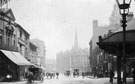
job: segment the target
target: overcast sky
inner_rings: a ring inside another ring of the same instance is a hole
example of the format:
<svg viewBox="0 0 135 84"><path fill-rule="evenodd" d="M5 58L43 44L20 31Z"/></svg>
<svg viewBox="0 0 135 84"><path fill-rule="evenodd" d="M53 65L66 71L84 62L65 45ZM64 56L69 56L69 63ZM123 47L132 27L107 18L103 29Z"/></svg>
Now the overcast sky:
<svg viewBox="0 0 135 84"><path fill-rule="evenodd" d="M16 19L16 22L20 24L25 30L29 32L31 36L30 37L31 39L35 38L39 38L39 39L44 41L45 42L46 50L46 57L55 59L56 58L56 54L60 52L61 51L70 50L74 44L75 28L77 28L78 36L78 43L81 48L89 48L89 46L88 44L91 38L92 34L92 22L94 19L98 19L99 20L99 24L105 25L108 24L109 21L108 21L112 11L113 5L115 0L10 0L9 6L12 10Z"/></svg>

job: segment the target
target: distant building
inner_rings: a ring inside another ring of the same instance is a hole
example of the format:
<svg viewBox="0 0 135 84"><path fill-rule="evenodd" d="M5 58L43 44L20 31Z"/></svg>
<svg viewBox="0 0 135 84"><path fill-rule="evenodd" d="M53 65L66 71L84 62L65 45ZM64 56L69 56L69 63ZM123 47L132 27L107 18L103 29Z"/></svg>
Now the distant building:
<svg viewBox="0 0 135 84"><path fill-rule="evenodd" d="M109 25L104 26L100 26L98 23L98 20L93 20L93 34L92 38L89 43L90 47L90 66L92 70L91 72L93 73L98 72L106 73L106 72L108 73L110 69L110 59L113 57L110 57L111 55L105 52L98 47L97 42L99 42L99 36L105 37L104 38L109 36L110 35L115 31L119 30L121 27L120 22L121 16L120 16L118 7L116 3L115 3L113 7L113 10L109 19ZM132 18L128 18L128 22L130 19ZM133 14L129 15L132 16L132 15Z"/></svg>
<svg viewBox="0 0 135 84"><path fill-rule="evenodd" d="M64 72L69 71L73 72L76 68L77 70L78 68L79 72L89 72L90 68L88 67L90 67L89 62L90 64L89 59L89 51L86 47L86 49L81 49L78 45L77 31L75 31L75 38L74 45L72 49L68 51L58 53L57 56L57 60L56 58L57 62L56 60L57 64L57 70L62 73L66 73Z"/></svg>
<svg viewBox="0 0 135 84"><path fill-rule="evenodd" d="M94 70L95 72L98 65L99 61L98 63L99 60L98 60L100 57L102 51L100 49L97 44L97 43L99 39L98 37L101 35L104 35L105 37L105 32L107 34L109 30L109 26L99 26L98 21L99 20L94 20L93 23L93 34L92 39L91 39L89 44L90 46L90 55L89 60L90 58L90 64L91 72L94 73Z"/></svg>
<svg viewBox="0 0 135 84"><path fill-rule="evenodd" d="M38 55L37 64L45 68L46 66L45 62L46 64L45 60L46 62L46 48L44 42L38 39L31 39L30 41L35 45L37 46L37 51Z"/></svg>
<svg viewBox="0 0 135 84"><path fill-rule="evenodd" d="M71 70L71 66L70 68L71 64L70 55L71 52L67 51L63 52L59 52L57 55L56 60L56 68L58 72L65 73L67 69L68 70Z"/></svg>
<svg viewBox="0 0 135 84"><path fill-rule="evenodd" d="M46 72L57 72L56 67L56 60L54 59L46 59Z"/></svg>
<svg viewBox="0 0 135 84"><path fill-rule="evenodd" d="M36 46L31 42L29 43L30 49L30 53L29 58L28 58L30 62L36 65L38 65L38 59L37 46Z"/></svg>

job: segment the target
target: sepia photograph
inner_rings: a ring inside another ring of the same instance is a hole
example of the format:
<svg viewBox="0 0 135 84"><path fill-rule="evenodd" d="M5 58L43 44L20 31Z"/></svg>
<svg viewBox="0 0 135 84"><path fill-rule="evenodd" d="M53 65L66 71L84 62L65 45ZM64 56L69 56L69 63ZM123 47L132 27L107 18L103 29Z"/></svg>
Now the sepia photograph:
<svg viewBox="0 0 135 84"><path fill-rule="evenodd" d="M0 0L0 84L135 84L135 16L134 18L135 10L135 0Z"/></svg>

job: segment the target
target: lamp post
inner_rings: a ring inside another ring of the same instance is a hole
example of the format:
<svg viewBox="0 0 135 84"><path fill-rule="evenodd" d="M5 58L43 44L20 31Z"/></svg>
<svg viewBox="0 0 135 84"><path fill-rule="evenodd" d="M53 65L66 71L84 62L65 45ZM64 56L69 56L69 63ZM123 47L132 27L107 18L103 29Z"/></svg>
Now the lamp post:
<svg viewBox="0 0 135 84"><path fill-rule="evenodd" d="M72 72L72 68L71 65L72 65L71 61L72 63L71 58L71 54L69 59L70 63L70 66L69 64L70 70L70 74Z"/></svg>
<svg viewBox="0 0 135 84"><path fill-rule="evenodd" d="M122 17L122 21L120 22L122 22L123 32L123 51L122 49L123 61L124 64L123 69L123 83L126 84L126 49L125 51L126 47L125 49L126 45L126 25L127 27L126 22L127 24L126 16L127 16L129 12L129 8L130 6L131 0L116 0L117 3L119 8L119 11Z"/></svg>

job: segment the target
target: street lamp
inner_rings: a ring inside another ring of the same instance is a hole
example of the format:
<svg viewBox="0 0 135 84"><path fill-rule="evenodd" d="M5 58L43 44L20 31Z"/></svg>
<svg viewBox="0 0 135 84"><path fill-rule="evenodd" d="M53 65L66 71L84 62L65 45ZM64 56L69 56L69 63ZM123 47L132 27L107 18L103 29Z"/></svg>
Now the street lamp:
<svg viewBox="0 0 135 84"><path fill-rule="evenodd" d="M126 25L127 27L126 22L127 24L126 16L128 15L130 6L131 0L116 0L117 3L119 8L119 11L122 17L122 21L120 22L122 22L123 32L123 51L122 49L123 59L124 66L123 69L124 67L123 74L123 83L126 84L126 49L125 51L126 47L125 49L126 43Z"/></svg>

